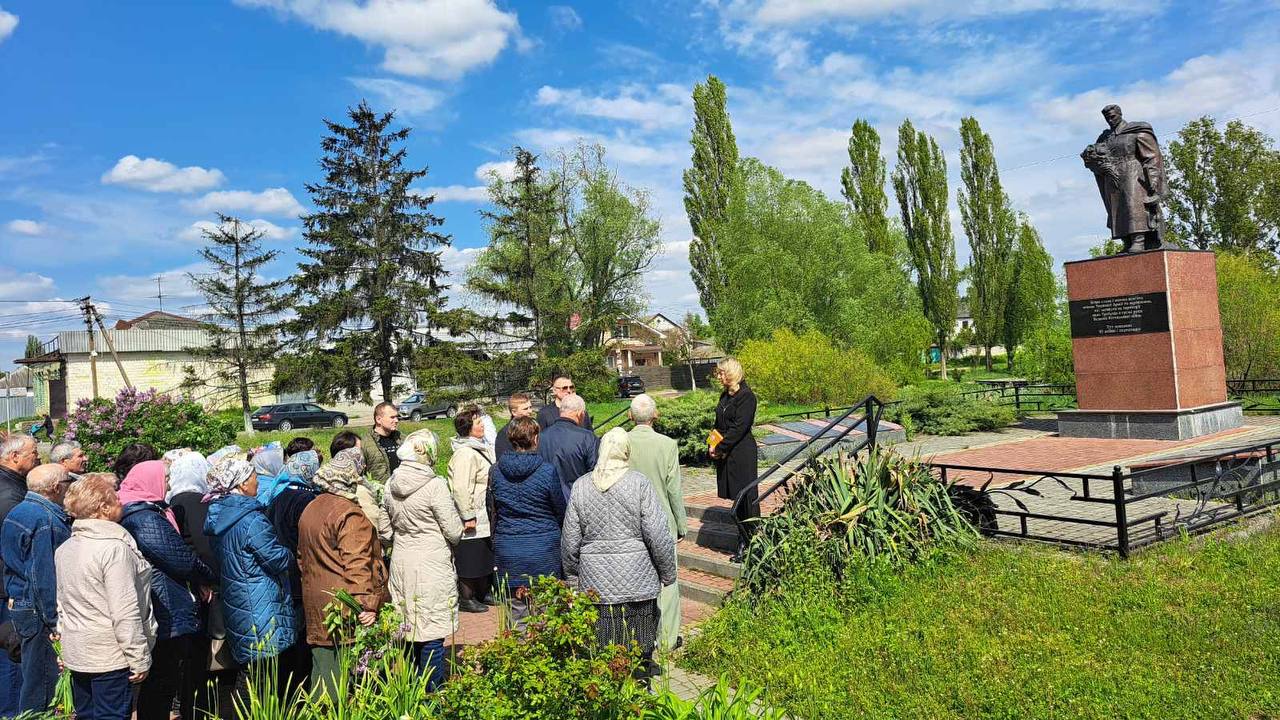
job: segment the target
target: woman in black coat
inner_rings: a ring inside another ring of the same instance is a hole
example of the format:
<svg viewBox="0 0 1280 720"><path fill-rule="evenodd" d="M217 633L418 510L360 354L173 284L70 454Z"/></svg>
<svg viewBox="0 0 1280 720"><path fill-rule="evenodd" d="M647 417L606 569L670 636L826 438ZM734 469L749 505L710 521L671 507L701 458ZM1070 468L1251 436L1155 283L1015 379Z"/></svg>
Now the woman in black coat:
<svg viewBox="0 0 1280 720"><path fill-rule="evenodd" d="M716 410L715 428L723 437L711 454L716 466L718 497L734 500L744 489L748 491L737 514L738 521L759 516L756 485L758 474L758 448L752 433L757 407L757 398L744 380L742 367L735 358L726 358L718 364L716 374L723 388ZM738 552L733 558L733 562L740 562L746 542L746 537L740 537Z"/></svg>

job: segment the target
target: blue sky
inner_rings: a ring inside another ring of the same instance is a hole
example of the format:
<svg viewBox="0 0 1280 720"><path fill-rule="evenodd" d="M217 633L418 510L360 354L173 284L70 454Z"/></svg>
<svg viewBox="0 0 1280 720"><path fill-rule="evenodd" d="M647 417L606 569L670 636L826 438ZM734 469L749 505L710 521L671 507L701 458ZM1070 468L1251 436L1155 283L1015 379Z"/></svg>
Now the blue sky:
<svg viewBox="0 0 1280 720"><path fill-rule="evenodd" d="M198 270L199 227L220 210L257 222L284 253L273 273L288 274L301 241L297 214L309 206L304 184L317 181L322 118L339 119L363 97L416 129L409 144L409 162L431 168L423 188L433 190L455 247L445 254L455 282L487 239L479 217L484 173L507 162L516 143L546 154L582 139L604 143L624 182L649 190L662 218L664 249L646 278L651 309L676 315L697 307L686 261L689 227L681 205L680 171L688 161L691 86L711 71L726 81L740 148L836 197L850 124L862 116L879 126L889 158L903 117L934 134L947 152L955 195L959 119L973 113L992 136L1014 206L1032 216L1058 262L1082 256L1106 231L1092 181L1075 156L1101 129L1100 107L1118 101L1130 119L1151 121L1165 142L1185 121L1206 112L1222 119L1240 117L1276 136L1280 125L1280 3L1069 0L648 0L547 3L477 0L210 0L179 2L0 1L0 304L0 368L10 368L28 331L42 336L78 326L65 303L36 302L93 295L113 318L157 308L155 276L161 276L165 309L193 313L200 302L184 275ZM955 214L960 258L969 254Z"/></svg>

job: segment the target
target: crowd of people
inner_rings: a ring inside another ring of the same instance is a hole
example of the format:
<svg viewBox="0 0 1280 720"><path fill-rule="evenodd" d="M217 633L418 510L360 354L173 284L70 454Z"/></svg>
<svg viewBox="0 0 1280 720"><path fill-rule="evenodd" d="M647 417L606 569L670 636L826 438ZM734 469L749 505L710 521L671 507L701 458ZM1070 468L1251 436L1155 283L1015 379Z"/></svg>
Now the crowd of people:
<svg viewBox="0 0 1280 720"><path fill-rule="evenodd" d="M327 449L304 437L249 450L230 445L206 457L195 450L129 445L113 461L110 472L87 472L85 452L72 441L55 444L43 465L34 437L19 433L0 439L0 636L10 653L0 656L0 717L49 707L62 666L70 670L76 714L83 718L191 719L220 706L225 713L259 673L275 671L282 695L299 686L331 691L340 671L339 646L352 640L325 621L336 594L344 590L360 605L352 620L368 627L388 603L404 617L407 649L433 689L446 680L445 640L458 629L458 612L483 613L502 602L516 627L531 615L531 579L548 575L600 596L599 642L639 644L643 655L639 676L652 676L654 651L678 646L680 621L675 544L687 530L676 441L652 429L658 407L647 393L631 400L632 431L616 427L597 439L571 377L553 381L554 400L535 415L529 396L518 392L507 401L511 418L500 431L482 408L468 405L456 414L447 474L436 474L440 438L427 428L401 436L395 405L377 405L372 429L339 432ZM746 487L731 474L755 458L744 458L755 404L736 361L726 360L717 370L725 387L717 417L721 496Z"/></svg>

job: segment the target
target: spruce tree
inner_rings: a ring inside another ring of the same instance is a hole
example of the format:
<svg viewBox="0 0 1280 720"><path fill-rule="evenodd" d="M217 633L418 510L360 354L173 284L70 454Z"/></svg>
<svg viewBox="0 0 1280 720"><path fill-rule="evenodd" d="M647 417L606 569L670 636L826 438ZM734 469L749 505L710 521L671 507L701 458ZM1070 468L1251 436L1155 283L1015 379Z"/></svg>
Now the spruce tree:
<svg viewBox="0 0 1280 720"><path fill-rule="evenodd" d="M911 260L925 315L932 325L941 356L941 377L947 378L946 356L947 340L953 331L957 310L957 288L958 278L948 205L948 195L945 157L934 139L922 131L916 131L908 119L899 128L897 164L892 176Z"/></svg>
<svg viewBox="0 0 1280 720"><path fill-rule="evenodd" d="M317 210L302 217L306 246L300 250L304 258L293 281L297 316L288 326L305 353L291 359L287 386L310 388L321 398L350 397L368 398L371 385L376 382L385 400L391 401L396 378L410 370L417 345L431 342L431 330L448 326L450 315L443 309L446 272L441 263L441 248L450 244L450 237L435 230L444 221L429 210L434 198L411 191L410 186L427 175L427 168L407 168L404 144L412 131L406 127L392 128L394 113L377 114L364 102L349 111L350 125L325 120L328 133L321 141L323 181L305 186Z"/></svg>
<svg viewBox="0 0 1280 720"><path fill-rule="evenodd" d="M235 218L219 214L216 227L202 231L206 245L198 253L213 271L206 274L189 274L192 283L201 291L209 308L207 318L208 345L186 349L193 355L204 359L211 370L209 377L199 377L191 367L184 383L188 388L211 387L217 390L234 390L238 396L245 432L252 432L250 394L264 389L267 381L260 377L271 369L281 346L275 322L289 304L283 293L287 280L264 280L262 269L280 255L280 250L263 250L261 242L264 232Z"/></svg>
<svg viewBox="0 0 1280 720"><path fill-rule="evenodd" d="M738 151L728 112L725 86L715 75L709 75L706 82L695 85L693 93L694 111L694 125L690 142L692 149L691 167L683 172L684 203L693 234L689 250L692 279L699 292L701 304L710 319L716 311L727 280L724 264L724 251L720 228L727 220L729 204L739 186Z"/></svg>
<svg viewBox="0 0 1280 720"><path fill-rule="evenodd" d="M961 177L963 186L956 194L962 221L971 249L969 280L969 306L974 320L976 341L984 350L987 370L992 370L991 348L1001 341L1009 290L1011 253L1016 226L1010 202L1002 188L990 136L982 131L976 118L968 117L961 120Z"/></svg>
<svg viewBox="0 0 1280 720"><path fill-rule="evenodd" d="M843 169L841 177L842 194L852 205L871 252L892 253L892 246L887 213L888 201L885 189L886 173L886 162L881 153L881 140L873 125L859 118L853 125L848 146L849 166Z"/></svg>

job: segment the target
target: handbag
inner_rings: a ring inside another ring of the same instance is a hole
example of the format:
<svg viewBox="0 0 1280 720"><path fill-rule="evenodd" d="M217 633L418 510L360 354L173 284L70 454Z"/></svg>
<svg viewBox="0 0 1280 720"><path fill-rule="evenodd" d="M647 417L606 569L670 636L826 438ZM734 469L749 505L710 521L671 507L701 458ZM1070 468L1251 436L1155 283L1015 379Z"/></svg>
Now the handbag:
<svg viewBox="0 0 1280 720"><path fill-rule="evenodd" d="M233 658L231 643L227 637L225 621L223 614L222 603L215 597L209 606L207 628L211 643L211 649L209 671L214 672L239 668L239 664Z"/></svg>

